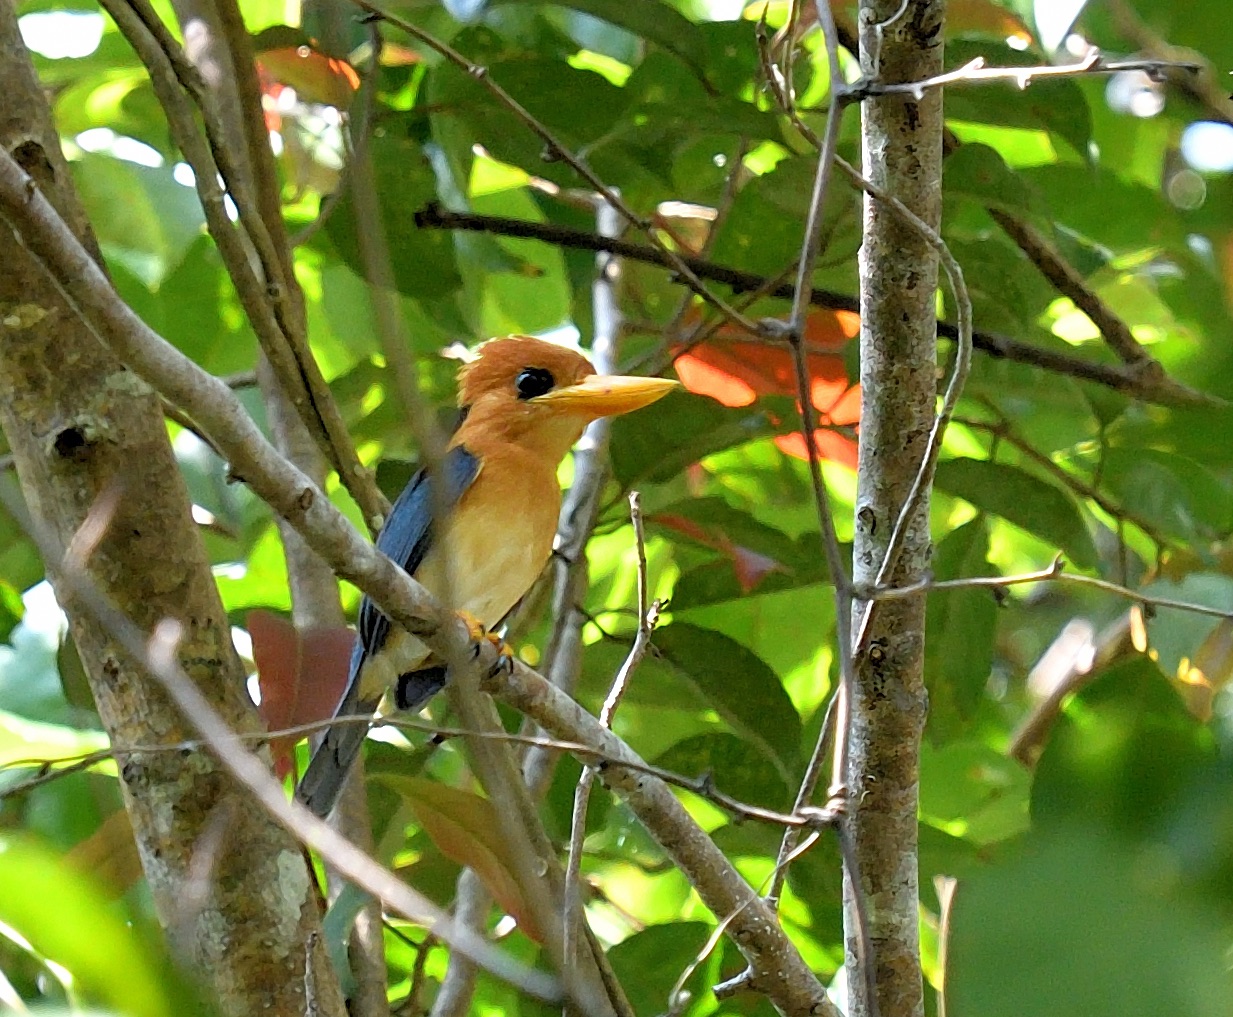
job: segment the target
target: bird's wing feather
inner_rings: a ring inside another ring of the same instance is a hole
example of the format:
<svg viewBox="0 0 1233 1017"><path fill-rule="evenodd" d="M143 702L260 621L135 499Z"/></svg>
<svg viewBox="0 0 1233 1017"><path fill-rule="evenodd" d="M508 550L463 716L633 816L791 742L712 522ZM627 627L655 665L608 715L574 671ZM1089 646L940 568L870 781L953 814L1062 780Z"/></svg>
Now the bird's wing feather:
<svg viewBox="0 0 1233 1017"><path fill-rule="evenodd" d="M433 541L433 513L439 508L452 510L480 472L480 459L460 445L448 450L437 473L444 485L442 503L437 505L429 475L423 469L414 476L393 505L387 524L379 535L375 546L413 576L428 553ZM328 728L297 789L297 798L322 818L330 812L367 734L365 725L347 724ZM362 600L347 686L333 716L338 717L371 714L377 709L383 690L363 688L364 663L383 649L391 633L390 619L366 596ZM432 691L441 687L438 679Z"/></svg>
<svg viewBox="0 0 1233 1017"><path fill-rule="evenodd" d="M459 444L450 449L441 462L439 477L445 488L440 507L435 503L432 482L426 470L420 470L406 486L392 507L387 524L378 536L375 546L413 576L433 545L433 513L439 507L452 510L480 473L480 459ZM353 680L366 657L375 653L382 647L389 633L390 621L366 595L361 604L358 620L359 643L363 652L353 656L351 675Z"/></svg>

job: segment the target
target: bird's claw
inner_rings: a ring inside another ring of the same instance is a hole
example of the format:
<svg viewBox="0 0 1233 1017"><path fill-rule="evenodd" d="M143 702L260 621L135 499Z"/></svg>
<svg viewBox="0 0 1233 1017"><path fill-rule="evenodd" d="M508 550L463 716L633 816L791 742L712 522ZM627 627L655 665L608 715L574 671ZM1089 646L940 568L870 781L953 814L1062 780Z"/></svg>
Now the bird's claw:
<svg viewBox="0 0 1233 1017"><path fill-rule="evenodd" d="M495 678L499 676L507 677L512 676L515 666L515 659L508 645L502 644L502 650L493 666L488 673L488 678Z"/></svg>
<svg viewBox="0 0 1233 1017"><path fill-rule="evenodd" d="M489 673L490 677L499 674L512 674L514 666L514 652L497 634L487 629L481 621L467 611L461 610L456 612L466 625L472 644L472 660L479 656L484 642L488 642L496 648L498 656L496 661Z"/></svg>

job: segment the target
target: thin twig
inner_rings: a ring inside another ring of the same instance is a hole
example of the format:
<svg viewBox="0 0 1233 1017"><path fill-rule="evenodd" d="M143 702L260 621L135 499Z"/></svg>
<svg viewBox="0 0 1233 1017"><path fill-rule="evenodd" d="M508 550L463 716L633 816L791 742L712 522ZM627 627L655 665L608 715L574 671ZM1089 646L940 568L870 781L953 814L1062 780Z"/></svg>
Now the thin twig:
<svg viewBox="0 0 1233 1017"><path fill-rule="evenodd" d="M279 824L363 889L377 897L411 921L425 925L453 948L465 952L497 977L540 999L553 1001L561 999L560 983L552 976L524 966L470 931L458 927L451 917L298 803L287 799L283 787L202 694L178 661L178 648L183 635L183 624L169 618L158 624L149 638L105 596L92 579L69 559L57 537L27 516L24 506L12 495L0 488L0 501L39 548L44 558L73 592L77 602L136 660L157 679L224 769L260 803Z"/></svg>
<svg viewBox="0 0 1233 1017"><path fill-rule="evenodd" d="M833 754L829 793L833 801L842 802L845 794L848 718L855 673L851 634L852 598L851 580L843 563L817 451L809 370L802 340L812 289L812 276L827 189L835 160L844 93L833 14L825 0L816 4L827 53L830 77L830 101L826 130L820 143L817 167L794 290L792 310L786 331L792 349L803 435L806 444L814 498L835 605L840 683L828 706L827 715L797 790L793 811L797 813L810 805L823 769L827 737L832 738ZM795 830L786 830L777 857L774 896L777 900L789 859L794 854L799 838ZM780 92L779 100L784 109L793 109L791 94ZM859 883L852 883L858 900L863 894Z"/></svg>
<svg viewBox="0 0 1233 1017"><path fill-rule="evenodd" d="M610 729L613 717L627 689L635 669L646 654L663 605L659 600L650 603L644 528L639 494L635 491L629 494L630 517L634 532L638 566L638 598L640 622L636 636L629 652L613 681L597 719L604 728ZM565 874L564 915L566 963L571 963L579 925L585 922L580 892L580 870L589 801L597 771L594 766L586 766L581 773L574 797L568 857Z"/></svg>
<svg viewBox="0 0 1233 1017"><path fill-rule="evenodd" d="M538 137L544 142L551 154L567 164L585 180L632 224L645 233L654 246L663 253L684 282L705 301L734 323L754 332L758 328L726 301L708 288L683 258L659 239L652 221L636 212L578 156L572 152L540 121L488 74L487 68L475 64L460 52L418 26L366 0L352 0L356 5L373 16L382 19L423 43L478 82Z"/></svg>
<svg viewBox="0 0 1233 1017"><path fill-rule="evenodd" d="M160 337L121 301L96 263L24 171L7 153L0 149L0 218L20 235L30 255L45 270L82 321L141 378L182 405L226 453L235 473L277 512L295 525L309 544L342 577L363 589L393 620L446 659L463 654L470 641L466 627L393 562L373 549L306 477L275 453L231 391ZM532 670L515 662L512 673L489 676L483 687L558 736L587 743L620 761L605 769L604 777L671 857L714 914L727 914L748 903L734 924L732 940L751 964L753 984L783 1011L833 1017L837 1012L819 981L776 922L773 915L662 782L637 773L623 764L641 762L633 751ZM497 651L484 641L470 666L479 671L496 670Z"/></svg>
<svg viewBox="0 0 1233 1017"><path fill-rule="evenodd" d="M1171 609L1233 621L1233 609L1225 610L1197 603L1152 595L1108 580L1065 571L1063 557L1059 554L1050 566L1036 571L1007 576L969 577L938 581L927 579L902 587L888 587L878 586L861 592L862 598L877 601L901 599L924 592L974 588L1003 588L1011 586L1044 582L1055 582L1098 589L1132 601L1159 609Z"/></svg>
<svg viewBox="0 0 1233 1017"><path fill-rule="evenodd" d="M231 152L204 83L148 0L103 0L104 6L144 64L176 144L192 171L208 228L255 333L298 413L364 512L371 528L389 509L370 472L362 467L339 411L306 344L301 326L303 315L296 310L283 280L282 261L255 205L252 193ZM228 193L235 204L243 235L233 227L224 202ZM204 124L204 139L197 125L194 108ZM250 250L260 265L262 278L255 271Z"/></svg>
<svg viewBox="0 0 1233 1017"><path fill-rule="evenodd" d="M1143 71L1152 77L1161 78L1171 71L1184 71L1195 74L1202 70L1202 65L1189 61L1154 59L1107 60L1094 48L1082 60L1071 64L1022 67L987 67L984 57L977 57L957 69L919 81L891 83L864 81L852 85L849 101L856 102L873 97L898 94L909 95L919 101L929 89L946 86L1010 83L1023 90L1038 80L1063 78L1099 74L1112 74L1128 71Z"/></svg>
<svg viewBox="0 0 1233 1017"><path fill-rule="evenodd" d="M1169 74L1167 78L1192 100L1203 106L1206 118L1233 125L1233 99L1230 95L1225 80L1202 54L1193 49L1172 45L1152 29L1126 0L1106 0L1105 6L1113 20L1114 27L1149 57L1168 62L1179 58L1193 58L1198 64L1200 73Z"/></svg>
<svg viewBox="0 0 1233 1017"><path fill-rule="evenodd" d="M292 736L301 737L319 733L328 727L355 723L369 727L430 734L439 743L455 738L483 738L573 755L586 765L602 771L608 766L620 766L657 779L707 800L734 818L787 827L810 827L814 820L811 816L782 813L736 799L718 788L711 773L690 777L643 762L633 762L623 756L605 754L587 743L504 731L479 731L458 727L442 727L419 719L391 716L374 719L358 716L328 719L257 733L237 733L237 738L256 747L274 739ZM26 793L36 787L96 767L122 756L193 751L208 747L202 739L186 739L162 744L114 746L88 753L54 759L34 758L10 761L0 766L0 773L35 768L35 776L0 790L0 800Z"/></svg>
<svg viewBox="0 0 1233 1017"><path fill-rule="evenodd" d="M1213 404L1219 400L1167 378L1157 382L1118 365L1096 363L1069 354L1026 343L998 332L972 331L973 347L992 357L1015 362L1100 385L1149 402L1167 405ZM447 211L433 204L414 214L417 227L491 233L498 235L538 240L555 246L592 251L608 251L630 260L673 269L672 263L660 249L631 241L602 237L596 233L555 224L532 222L513 218ZM701 257L681 256L697 276L729 286L733 291L791 300L796 292L793 283L775 281L763 276L716 264ZM859 313L859 298L827 289L814 288L811 299L811 306ZM957 323L938 321L938 336L954 341L960 332ZM784 336L758 337L781 343L787 342Z"/></svg>

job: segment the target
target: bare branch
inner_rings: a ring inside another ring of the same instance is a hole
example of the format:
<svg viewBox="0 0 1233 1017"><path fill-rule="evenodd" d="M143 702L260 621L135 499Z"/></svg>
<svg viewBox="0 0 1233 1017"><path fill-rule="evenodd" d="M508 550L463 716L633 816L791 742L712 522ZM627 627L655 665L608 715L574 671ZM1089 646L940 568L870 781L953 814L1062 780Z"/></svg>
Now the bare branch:
<svg viewBox="0 0 1233 1017"><path fill-rule="evenodd" d="M1233 610L1220 609L1193 602L1157 596L1103 579L1065 571L1063 557L1059 555L1050 566L1036 571L1006 576L970 577L936 581L928 579L909 586L897 587L876 586L865 591L861 595L869 594L868 599L876 601L900 599L924 592L977 588L1005 588L1016 585L1052 582L1094 588L1152 608L1178 610L1226 620L1233 620Z"/></svg>
<svg viewBox="0 0 1233 1017"><path fill-rule="evenodd" d="M1142 71L1154 78L1160 78L1170 72L1183 71L1196 75L1203 67L1197 62L1160 59L1108 60L1093 48L1079 63L1022 67L987 67L984 57L977 57L955 70L917 81L889 83L865 80L852 86L849 101L862 101L867 98L889 95L908 95L920 100L928 90L948 86L1009 83L1023 91L1038 80L1065 78L1101 74L1112 74L1128 71Z"/></svg>
<svg viewBox="0 0 1233 1017"><path fill-rule="evenodd" d="M361 466L345 424L305 340L302 316L283 268L284 261L259 210L246 176L231 153L222 126L202 80L147 0L105 0L104 6L146 67L174 140L191 169L210 232L258 340L302 419L362 509L371 528L383 519L388 507L370 472ZM228 193L235 203L243 236L231 223L223 200ZM198 113L205 127L204 139L195 119ZM254 267L250 250L261 268L260 277Z"/></svg>
<svg viewBox="0 0 1233 1017"><path fill-rule="evenodd" d="M599 724L610 730L613 717L627 689L635 669L647 652L662 606L659 601L649 604L647 566L644 531L639 494L631 491L629 502L638 563L638 594L640 623L631 649L613 681L599 715ZM568 856L565 874L564 918L566 963L571 963L578 926L586 922L579 890L579 878L588 807L596 772L594 767L586 766L581 773L574 798Z"/></svg>

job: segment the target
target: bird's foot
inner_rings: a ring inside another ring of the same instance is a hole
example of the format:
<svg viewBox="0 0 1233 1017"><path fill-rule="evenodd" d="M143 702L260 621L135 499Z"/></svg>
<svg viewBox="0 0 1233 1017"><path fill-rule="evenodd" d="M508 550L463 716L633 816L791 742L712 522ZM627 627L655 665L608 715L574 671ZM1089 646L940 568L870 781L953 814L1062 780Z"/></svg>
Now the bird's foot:
<svg viewBox="0 0 1233 1017"><path fill-rule="evenodd" d="M460 610L456 612L466 625L471 639L474 644L473 657L478 656L484 641L489 642L496 648L498 655L497 660L491 672L494 675L500 673L512 673L515 658L514 651L495 633L491 631L475 616L464 610Z"/></svg>

